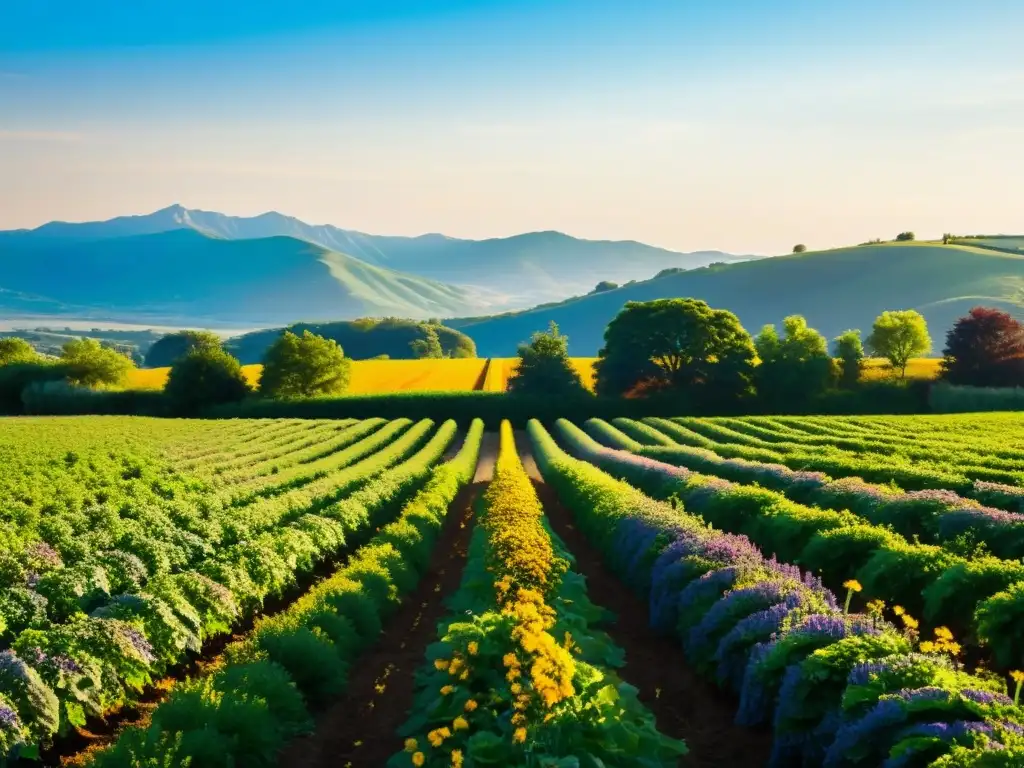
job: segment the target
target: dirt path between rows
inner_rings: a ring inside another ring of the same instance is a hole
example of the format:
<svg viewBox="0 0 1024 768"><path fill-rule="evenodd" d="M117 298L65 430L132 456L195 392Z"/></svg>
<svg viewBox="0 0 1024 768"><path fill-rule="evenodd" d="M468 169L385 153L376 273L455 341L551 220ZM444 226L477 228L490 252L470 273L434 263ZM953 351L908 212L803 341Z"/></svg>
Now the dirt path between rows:
<svg viewBox="0 0 1024 768"><path fill-rule="evenodd" d="M458 588L466 558L472 526L473 504L487 483L474 483L461 491L452 503L429 567L416 592L404 600L397 614L388 620L384 632L352 668L345 696L319 717L313 734L293 741L280 757L279 765L285 768L381 768L403 745L396 732L405 721L412 707L415 691L414 672L424 661L427 646L437 639L437 625L447 613L443 601Z"/></svg>
<svg viewBox="0 0 1024 768"><path fill-rule="evenodd" d="M667 735L685 740L690 752L681 764L690 768L757 768L766 765L771 749L771 736L767 731L741 728L733 723L737 702L693 672L678 643L655 632L650 628L647 603L629 590L605 565L601 556L575 526L571 514L561 503L554 491L541 480L535 480L534 484L552 528L576 559L575 571L586 576L589 596L596 603L614 612L617 618L613 624L604 628L615 643L625 651L626 664L619 672L621 677L639 690L639 697L655 716L659 730ZM522 464L536 467L528 441L519 447Z"/></svg>
<svg viewBox="0 0 1024 768"><path fill-rule="evenodd" d="M500 435L496 431L483 432L476 473L473 480L474 483L484 483L489 482L493 479L494 471L500 445Z"/></svg>

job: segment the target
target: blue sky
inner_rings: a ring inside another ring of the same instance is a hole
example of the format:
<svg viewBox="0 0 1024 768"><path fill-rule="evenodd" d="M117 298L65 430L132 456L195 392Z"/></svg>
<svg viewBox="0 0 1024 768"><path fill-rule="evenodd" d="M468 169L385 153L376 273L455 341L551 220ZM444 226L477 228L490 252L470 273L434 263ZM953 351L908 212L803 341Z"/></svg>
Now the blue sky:
<svg viewBox="0 0 1024 768"><path fill-rule="evenodd" d="M719 0L378 2L154 2L150 0L34 1L5 8L0 33L0 229L145 212L173 203L243 215L275 209L312 221L395 235L439 231L456 236L483 237L554 228L584 237L635 239L684 250L707 248L769 253L787 250L796 241L823 248L913 229L920 233L1024 231L1020 178L1024 178L1024 5L1017 0L945 1Z"/></svg>

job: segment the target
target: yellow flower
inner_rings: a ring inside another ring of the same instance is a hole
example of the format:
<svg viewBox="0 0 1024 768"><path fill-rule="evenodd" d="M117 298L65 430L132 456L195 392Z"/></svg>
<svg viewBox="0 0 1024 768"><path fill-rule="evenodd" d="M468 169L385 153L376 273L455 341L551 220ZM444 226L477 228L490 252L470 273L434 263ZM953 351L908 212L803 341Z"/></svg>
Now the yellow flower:
<svg viewBox="0 0 1024 768"><path fill-rule="evenodd" d="M526 721L526 716L521 713L517 713L512 716L511 720L512 724L517 725L525 725Z"/></svg>
<svg viewBox="0 0 1024 768"><path fill-rule="evenodd" d="M510 689L513 694L518 695L522 690L521 684L515 683L511 685Z"/></svg>
<svg viewBox="0 0 1024 768"><path fill-rule="evenodd" d="M862 585L856 580L851 579L843 583L843 587L854 592L858 592L862 591Z"/></svg>
<svg viewBox="0 0 1024 768"><path fill-rule="evenodd" d="M437 659L434 661L434 665L437 670L442 671L447 669L449 665L448 661L444 659Z"/></svg>
<svg viewBox="0 0 1024 768"><path fill-rule="evenodd" d="M453 768L460 768L463 764L463 755L461 751L456 749L452 751L451 756L451 764Z"/></svg>
<svg viewBox="0 0 1024 768"><path fill-rule="evenodd" d="M477 655L479 648L477 641L472 641L467 645L467 650L470 655Z"/></svg>
<svg viewBox="0 0 1024 768"><path fill-rule="evenodd" d="M951 641L953 637L951 630L944 626L939 626L934 631L935 636L938 640L947 641Z"/></svg>
<svg viewBox="0 0 1024 768"><path fill-rule="evenodd" d="M905 627L908 629L916 630L919 626L919 622L915 619L907 614L901 615L901 619Z"/></svg>
<svg viewBox="0 0 1024 768"><path fill-rule="evenodd" d="M472 712L476 710L479 704L473 699L469 699L465 704L464 709L468 712Z"/></svg>
<svg viewBox="0 0 1024 768"><path fill-rule="evenodd" d="M425 761L425 756L423 752L415 752L411 758L413 765L418 768L424 765Z"/></svg>
<svg viewBox="0 0 1024 768"><path fill-rule="evenodd" d="M453 722L453 727L455 731L464 730L469 729L469 723L464 717L460 715L455 718Z"/></svg>
<svg viewBox="0 0 1024 768"><path fill-rule="evenodd" d="M455 688L451 685L445 685L440 689L440 693L444 696L450 695L454 692Z"/></svg>
<svg viewBox="0 0 1024 768"><path fill-rule="evenodd" d="M1020 684L1024 684L1024 671L1019 670L1015 670L1010 673L1012 679L1016 682Z"/></svg>
<svg viewBox="0 0 1024 768"><path fill-rule="evenodd" d="M457 659L453 659L449 665L448 670L451 675L456 675L462 667L463 663L460 659L456 658Z"/></svg>
<svg viewBox="0 0 1024 768"><path fill-rule="evenodd" d="M885 609L885 602L879 599L868 602L867 607L868 611L871 613L880 615Z"/></svg>
<svg viewBox="0 0 1024 768"><path fill-rule="evenodd" d="M522 743L526 741L527 732L524 727L519 727L514 730L513 736L513 743Z"/></svg>
<svg viewBox="0 0 1024 768"><path fill-rule="evenodd" d="M446 738L451 737L451 731L446 727L436 729L428 734L428 739L432 746L436 748L441 746Z"/></svg>
<svg viewBox="0 0 1024 768"><path fill-rule="evenodd" d="M516 656L512 653L508 653L503 656L503 663L505 667L515 667L519 666L519 662Z"/></svg>
<svg viewBox="0 0 1024 768"><path fill-rule="evenodd" d="M404 746L406 751L411 752L417 751L418 743L415 738L409 738L405 740Z"/></svg>
<svg viewBox="0 0 1024 768"><path fill-rule="evenodd" d="M920 643L920 651L924 653L928 653L935 652L937 648L936 644L930 641L924 641Z"/></svg>
<svg viewBox="0 0 1024 768"><path fill-rule="evenodd" d="M513 668L508 671L506 678L510 683L514 681L521 676L521 674L518 669Z"/></svg>
<svg viewBox="0 0 1024 768"><path fill-rule="evenodd" d="M905 614L905 610L902 606L898 605L893 605L893 612L898 616L902 616Z"/></svg>

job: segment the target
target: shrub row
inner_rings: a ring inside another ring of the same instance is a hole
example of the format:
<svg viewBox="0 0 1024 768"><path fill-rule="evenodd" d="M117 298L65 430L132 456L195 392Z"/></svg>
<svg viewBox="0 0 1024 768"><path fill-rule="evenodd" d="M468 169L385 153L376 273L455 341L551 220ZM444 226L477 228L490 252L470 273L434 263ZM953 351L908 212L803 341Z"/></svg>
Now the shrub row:
<svg viewBox="0 0 1024 768"><path fill-rule="evenodd" d="M679 444L707 448L725 458L744 458L749 460L780 463L795 469L824 472L835 478L856 476L870 482L893 483L906 490L946 489L968 496L973 495L978 480L988 483L998 482L1015 484L1020 476L1019 472L978 467L955 467L948 465L931 465L908 461L894 456L877 456L807 450L802 453L783 453L773 448L717 442L671 420L659 418L647 418L645 422ZM658 448L660 455L672 456L673 447ZM968 475L978 475L976 479Z"/></svg>
<svg viewBox="0 0 1024 768"><path fill-rule="evenodd" d="M7 745L9 751L29 752L57 734L85 724L87 716L100 716L129 700L188 653L198 651L206 637L227 632L242 617L255 613L268 596L281 596L317 567L358 542L362 535L391 510L395 510L422 485L456 433L455 422L446 422L418 452L387 474L380 474L400 456L412 452L432 426L426 422L412 429L386 449L349 469L361 467L358 484L350 474L349 489L362 485L359 491L322 509L297 516L289 523L239 542L206 559L194 570L165 570L151 576L144 567L137 573L125 565L133 562L126 551L120 559L107 554L87 569L59 567L40 577L37 587L53 576L59 589L49 590L50 605L67 607L61 623L43 621L21 630L4 656L7 674L0 673L0 697L14 698L18 728L13 730L17 741ZM11 596L37 594L30 588L4 590L5 608L12 604ZM21 693L22 680L31 680L31 695ZM79 579L89 579L90 593L83 594ZM408 437L398 454L389 451Z"/></svg>
<svg viewBox="0 0 1024 768"><path fill-rule="evenodd" d="M260 621L246 637L228 646L219 665L211 675L179 684L154 712L147 727L128 729L111 748L94 755L91 762L100 768L145 765L276 765L278 751L289 739L311 728L311 712L327 703L344 689L349 668L374 640L403 595L414 589L428 564L450 504L472 476L477 460L483 427L479 422L471 426L461 450L452 460L431 470L426 483L404 507L396 520L384 526L339 569L280 614Z"/></svg>
<svg viewBox="0 0 1024 768"><path fill-rule="evenodd" d="M440 641L428 648L427 663L417 676L418 687L413 713L402 734L408 737L405 751L392 757L389 766L534 765L636 766L639 754L649 766L674 766L686 748L656 732L652 715L636 699L636 691L618 680L609 668L620 665L622 654L603 633L589 626L605 615L588 601L583 580L568 570L568 556L546 528L540 503L517 455L510 424L504 422L494 478L478 508L478 523L472 537L468 560L459 591L451 600L452 618L440 631Z"/></svg>
<svg viewBox="0 0 1024 768"><path fill-rule="evenodd" d="M798 504L767 488L737 485L725 479L693 473L685 469L601 445L564 419L556 424L557 433L571 452L661 499L676 498L709 523L725 531L745 534L764 551L816 573L833 587L853 578L863 584L867 596L905 607L933 625L946 625L965 635L968 642L990 648L1000 666L1009 667L1020 662L1024 622L1024 563L990 557L963 558L936 546L911 543L884 527L867 524L851 513L826 510Z"/></svg>
<svg viewBox="0 0 1024 768"><path fill-rule="evenodd" d="M849 510L870 523L886 526L906 537L916 537L928 543L968 546L981 542L994 554L1003 558L1018 559L1024 556L1024 515L981 505L977 500L963 497L952 491L934 489L904 492L886 486L869 484L854 476L836 480L822 472L792 469L784 464L753 461L740 458L723 458L712 450L678 445L665 450L660 447L668 443L651 446L640 444L639 439L654 433L662 437L651 425L623 419L615 420L616 429L602 420L590 419L584 425L587 431L602 443L701 473L720 477L740 483L754 483L779 492L794 501L837 511ZM975 493L1008 496L1001 486L975 482Z"/></svg>
<svg viewBox="0 0 1024 768"><path fill-rule="evenodd" d="M541 471L613 570L648 602L651 625L678 638L695 669L739 698L737 721L740 725L770 725L773 732L772 768L791 766L863 767L930 766L956 752L959 766L1012 766L1022 754L1024 713L1005 693L1005 681L986 673L966 674L954 660L959 651L946 627L936 630L934 639L920 642L914 620L900 607L889 612L902 627L885 620L886 605L872 601L866 613L849 613L850 602L861 586L851 581L843 608L815 577L762 555L747 537L714 530L680 508L654 500L589 463L570 458L536 421L528 427ZM580 431L561 432L591 458L603 451Z"/></svg>

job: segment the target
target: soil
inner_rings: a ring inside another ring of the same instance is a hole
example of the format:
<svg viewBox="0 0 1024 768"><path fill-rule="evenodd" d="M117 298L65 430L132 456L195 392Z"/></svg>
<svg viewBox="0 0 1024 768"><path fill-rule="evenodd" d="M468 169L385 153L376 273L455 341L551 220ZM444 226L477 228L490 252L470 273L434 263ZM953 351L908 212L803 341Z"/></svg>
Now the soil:
<svg viewBox="0 0 1024 768"><path fill-rule="evenodd" d="M496 431L485 432L482 436L479 459L473 483L486 483L493 479L494 471L500 444L500 435Z"/></svg>
<svg viewBox="0 0 1024 768"><path fill-rule="evenodd" d="M404 747L397 733L412 708L415 691L414 673L424 661L427 647L437 639L437 626L447 613L444 600L458 588L466 558L471 533L474 502L486 486L486 482L478 482L463 489L452 503L429 567L416 592L405 599L397 614L388 621L384 632L352 669L345 696L317 719L315 733L292 742L282 754L279 763L283 768L379 768ZM492 475L494 459L492 455L489 469ZM496 456L496 441L492 441L493 452Z"/></svg>
<svg viewBox="0 0 1024 768"><path fill-rule="evenodd" d="M771 748L771 734L765 730L740 728L733 723L737 702L695 673L689 666L681 647L671 639L658 634L650 628L647 604L624 585L605 565L601 556L574 525L572 517L552 489L541 481L534 483L551 526L577 560L574 570L586 577L590 599L616 614L617 621L603 628L617 645L625 651L626 665L618 671L621 677L639 690L639 698L654 715L660 732L686 742L689 752L681 764L690 768L756 768L767 764ZM521 454L525 466L533 457Z"/></svg>

